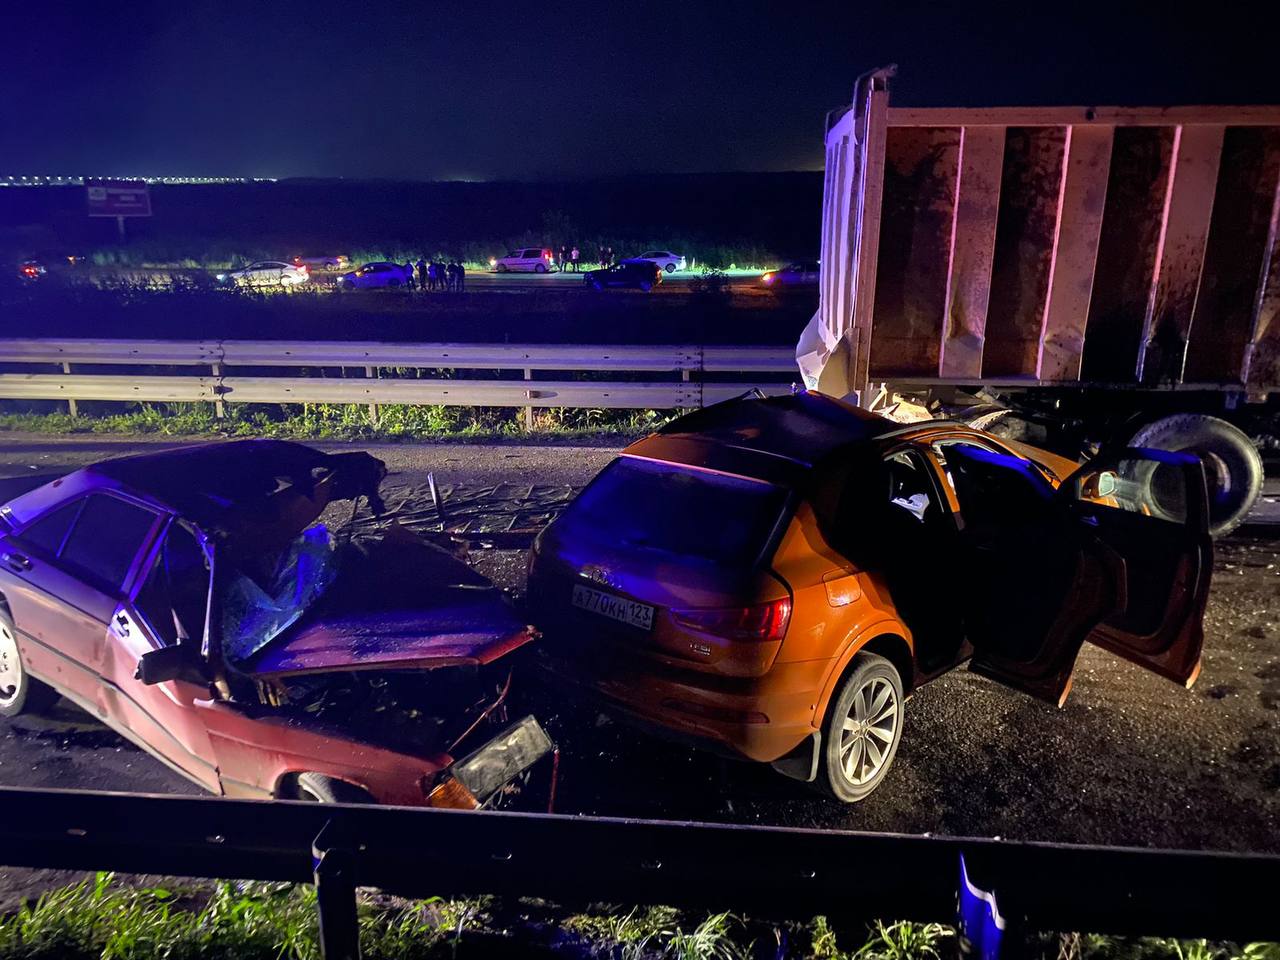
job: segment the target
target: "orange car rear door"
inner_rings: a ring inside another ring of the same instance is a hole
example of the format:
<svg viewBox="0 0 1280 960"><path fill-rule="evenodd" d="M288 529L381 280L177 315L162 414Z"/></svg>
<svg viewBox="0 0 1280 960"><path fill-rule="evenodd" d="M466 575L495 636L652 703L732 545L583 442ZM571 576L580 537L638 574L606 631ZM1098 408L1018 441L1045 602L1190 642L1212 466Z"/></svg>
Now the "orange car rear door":
<svg viewBox="0 0 1280 960"><path fill-rule="evenodd" d="M1212 570L1212 542L1208 530L1208 499L1203 467L1195 457L1152 450L1128 449L1091 461L1062 483L1057 495L1076 522L1093 537L1097 549L1114 554L1113 567L1119 571L1122 608L1094 629L1088 640L1176 682L1189 686L1198 675L1203 641L1202 623Z"/></svg>
<svg viewBox="0 0 1280 960"><path fill-rule="evenodd" d="M974 650L970 669L997 681L1058 705L1066 699L1078 650L1099 624L1122 610L1121 579L1112 554L1094 549L1092 533L1066 508L1050 483L1025 459L968 445L948 446L947 465L960 508L961 562L958 569L939 571L939 575L961 577L966 585L958 614L964 618L966 632Z"/></svg>

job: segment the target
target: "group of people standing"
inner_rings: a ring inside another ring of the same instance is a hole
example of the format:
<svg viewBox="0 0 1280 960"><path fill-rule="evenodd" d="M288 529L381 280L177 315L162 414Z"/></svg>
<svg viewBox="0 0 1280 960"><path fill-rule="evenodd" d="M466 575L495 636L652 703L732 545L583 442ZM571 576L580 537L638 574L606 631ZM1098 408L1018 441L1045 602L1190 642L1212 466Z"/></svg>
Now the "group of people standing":
<svg viewBox="0 0 1280 960"><path fill-rule="evenodd" d="M578 246L567 247L563 245L560 249L560 269L564 272L579 272L584 259ZM611 247L600 246L597 263L603 268L607 268L613 264L615 256Z"/></svg>
<svg viewBox="0 0 1280 960"><path fill-rule="evenodd" d="M422 257L415 263L405 263L405 269L408 279L408 286L411 290L415 289L414 279L416 270L417 285L416 289L423 291L439 291L462 292L465 288L465 270L459 262L426 261Z"/></svg>

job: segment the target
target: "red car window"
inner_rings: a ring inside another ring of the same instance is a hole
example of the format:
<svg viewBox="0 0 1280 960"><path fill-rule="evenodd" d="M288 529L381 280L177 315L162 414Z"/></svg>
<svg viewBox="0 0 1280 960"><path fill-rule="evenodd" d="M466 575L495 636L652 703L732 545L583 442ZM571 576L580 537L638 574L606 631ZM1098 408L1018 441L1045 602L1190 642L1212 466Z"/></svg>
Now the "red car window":
<svg viewBox="0 0 1280 960"><path fill-rule="evenodd" d="M66 566L94 586L107 592L113 592L119 589L157 516L153 511L112 496L95 494L87 499L62 549L61 558Z"/></svg>
<svg viewBox="0 0 1280 960"><path fill-rule="evenodd" d="M51 556L57 555L84 501L81 497L47 514L24 529L16 539L26 545L34 547Z"/></svg>

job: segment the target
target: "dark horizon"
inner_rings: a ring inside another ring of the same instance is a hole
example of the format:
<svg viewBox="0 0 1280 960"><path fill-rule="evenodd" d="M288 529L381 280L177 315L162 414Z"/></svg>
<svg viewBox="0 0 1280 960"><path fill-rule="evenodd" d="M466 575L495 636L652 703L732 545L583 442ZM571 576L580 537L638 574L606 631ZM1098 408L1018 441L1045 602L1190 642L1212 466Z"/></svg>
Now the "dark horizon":
<svg viewBox="0 0 1280 960"><path fill-rule="evenodd" d="M227 2L206 10L143 0L126 8L72 1L13 24L1 46L7 67L0 79L0 151L13 175L141 175L547 182L633 175L817 170L822 166L822 117L850 100L857 75L896 61L895 105L1118 105L1280 102L1280 75L1271 68L1270 33L1245 19L1161 17L1125 3L1080 3L1069 10L996 6L942 9L906 4L892 11L831 4L777 4L684 2L673 8L526 6L496 3L475 7L390 2L326 17L319 11Z"/></svg>

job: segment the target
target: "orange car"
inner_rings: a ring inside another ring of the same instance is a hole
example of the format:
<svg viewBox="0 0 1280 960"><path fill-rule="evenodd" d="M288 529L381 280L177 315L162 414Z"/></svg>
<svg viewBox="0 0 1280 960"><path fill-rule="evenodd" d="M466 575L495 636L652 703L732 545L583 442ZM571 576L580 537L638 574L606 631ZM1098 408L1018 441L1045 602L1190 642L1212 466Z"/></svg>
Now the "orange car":
<svg viewBox="0 0 1280 960"><path fill-rule="evenodd" d="M1060 705L1067 695L1078 650L1086 639L1182 684L1193 683L1199 668L1211 559L1204 472L1191 456L1127 449L1084 465L943 420L905 426L813 392L785 397L738 399L690 414L625 449L539 537L531 555L529 593L551 675L590 693L625 721L732 756L766 762L847 802L865 798L885 779L901 738L904 700L915 688L964 662L985 676Z"/></svg>

